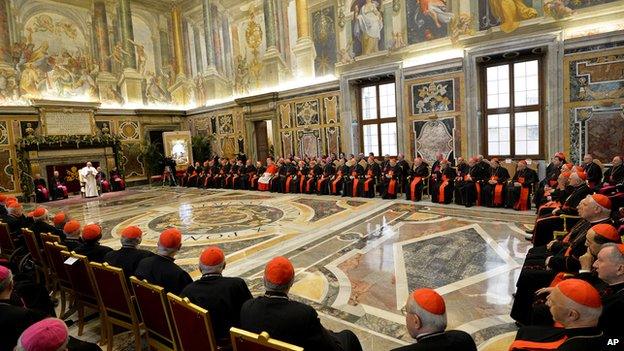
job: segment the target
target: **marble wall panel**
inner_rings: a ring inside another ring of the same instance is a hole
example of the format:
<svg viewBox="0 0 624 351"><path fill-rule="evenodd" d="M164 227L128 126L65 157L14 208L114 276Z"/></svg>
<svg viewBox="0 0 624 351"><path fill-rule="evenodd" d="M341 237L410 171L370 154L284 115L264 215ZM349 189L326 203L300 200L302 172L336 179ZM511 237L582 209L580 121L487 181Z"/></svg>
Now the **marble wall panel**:
<svg viewBox="0 0 624 351"><path fill-rule="evenodd" d="M412 132L406 134L407 143L406 148L410 153L411 157L421 156L430 162L434 161L435 152L440 151L450 158L454 158L462 155L467 151L466 126L466 114L463 96L465 92L463 72L456 69L444 72L438 72L434 71L429 74L424 73L415 78L405 80L404 99L405 128Z"/></svg>
<svg viewBox="0 0 624 351"><path fill-rule="evenodd" d="M282 151L284 156L290 155L295 155L294 148L293 132L289 131L286 131L281 133L282 147Z"/></svg>
<svg viewBox="0 0 624 351"><path fill-rule="evenodd" d="M10 150L6 149L0 151L0 169L0 192L12 192L16 190L16 186L14 182L13 169Z"/></svg>
<svg viewBox="0 0 624 351"><path fill-rule="evenodd" d="M121 150L122 148L123 157L122 161L123 167L122 167L125 171L125 175L127 178L136 177L141 177L145 176L145 169L140 157L141 153L141 148L140 143L136 142L130 142L126 143L122 143Z"/></svg>
<svg viewBox="0 0 624 351"><path fill-rule="evenodd" d="M9 134L7 126L7 121L0 121L0 145L7 145L9 142Z"/></svg>
<svg viewBox="0 0 624 351"><path fill-rule="evenodd" d="M311 130L297 131L297 139L299 147L299 155L312 157L313 156L322 156L321 143L321 134L320 129Z"/></svg>
<svg viewBox="0 0 624 351"><path fill-rule="evenodd" d="M438 120L418 121L413 121L413 131L415 139L414 149L416 156L420 156L429 161L435 160L435 152L442 152L446 159L452 159L456 156L455 147L455 139L454 135L455 125L455 119L452 117Z"/></svg>
<svg viewBox="0 0 624 351"><path fill-rule="evenodd" d="M621 153L624 148L624 135L621 126L624 121L624 47L607 48L593 48L589 51L579 51L571 52L564 57L564 125L565 147L570 154L572 161L579 162L585 153L591 153L603 162L610 162L613 156Z"/></svg>

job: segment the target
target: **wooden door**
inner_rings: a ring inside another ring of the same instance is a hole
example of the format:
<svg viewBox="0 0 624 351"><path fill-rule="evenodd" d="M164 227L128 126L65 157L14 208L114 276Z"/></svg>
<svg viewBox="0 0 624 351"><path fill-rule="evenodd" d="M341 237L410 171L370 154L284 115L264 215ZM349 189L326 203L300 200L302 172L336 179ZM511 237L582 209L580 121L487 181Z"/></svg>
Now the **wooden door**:
<svg viewBox="0 0 624 351"><path fill-rule="evenodd" d="M257 159L264 163L269 155L269 147L267 131L267 126L266 121L262 120L262 121L254 121L254 127L256 139L256 145Z"/></svg>

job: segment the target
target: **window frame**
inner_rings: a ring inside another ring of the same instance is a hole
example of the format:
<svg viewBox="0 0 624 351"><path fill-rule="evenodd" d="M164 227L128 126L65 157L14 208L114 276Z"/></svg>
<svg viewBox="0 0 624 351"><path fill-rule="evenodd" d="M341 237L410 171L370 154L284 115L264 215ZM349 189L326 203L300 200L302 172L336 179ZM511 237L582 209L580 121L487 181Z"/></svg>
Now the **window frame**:
<svg viewBox="0 0 624 351"><path fill-rule="evenodd" d="M479 64L479 82L480 86L479 91L480 100L481 146L481 152L487 159L494 157L517 160L530 158L535 159L544 159L545 129L545 77L545 54L529 53L531 54L521 54L513 57L490 60ZM539 101L537 105L515 106L514 73L514 64L533 60L537 60L538 64L538 87L539 91L538 96ZM516 155L515 130L516 129L515 114L518 113L535 112L536 110L539 115L539 129L538 154ZM488 108L487 81L487 68L502 65L506 63L509 67L509 107L503 108ZM509 114L509 121L510 133L509 137L510 149L510 154L506 155L493 155L489 154L488 115Z"/></svg>
<svg viewBox="0 0 624 351"><path fill-rule="evenodd" d="M364 136L364 129L366 125L376 125L378 142L377 149L374 156L379 159L383 158L382 149L382 138L381 125L385 123L395 123L396 128L396 140L397 144L396 151L398 155L399 151L399 147L398 132L399 128L398 123L397 85L396 81L393 79L387 79L359 85L357 89L357 104L360 144L360 152L365 153ZM381 85L391 84L390 83L394 84L394 89L395 111L394 117L389 117L381 118L381 109L379 89ZM364 116L362 100L362 90L369 87L375 87L376 109L376 118L372 119L364 119ZM389 155L392 157L396 157L397 155Z"/></svg>

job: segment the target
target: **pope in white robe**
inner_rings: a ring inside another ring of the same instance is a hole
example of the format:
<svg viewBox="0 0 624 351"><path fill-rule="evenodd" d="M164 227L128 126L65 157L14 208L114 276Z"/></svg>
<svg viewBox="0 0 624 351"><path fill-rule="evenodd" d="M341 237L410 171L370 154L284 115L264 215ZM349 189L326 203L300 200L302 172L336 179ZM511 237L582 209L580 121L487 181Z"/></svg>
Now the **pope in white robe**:
<svg viewBox="0 0 624 351"><path fill-rule="evenodd" d="M87 162L86 166L79 171L80 175L80 180L83 185L84 189L84 194L86 198L95 197L99 196L96 179L97 171L92 165L91 162Z"/></svg>

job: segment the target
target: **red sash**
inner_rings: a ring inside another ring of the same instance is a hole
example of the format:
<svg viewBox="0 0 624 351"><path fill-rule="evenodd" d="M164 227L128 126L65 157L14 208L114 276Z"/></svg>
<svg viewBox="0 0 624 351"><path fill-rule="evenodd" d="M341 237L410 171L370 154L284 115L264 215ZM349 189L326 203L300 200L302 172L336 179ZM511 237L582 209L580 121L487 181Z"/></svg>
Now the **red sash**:
<svg viewBox="0 0 624 351"><path fill-rule="evenodd" d="M478 182L475 183L477 197L476 198L476 202L477 206L481 206L481 184Z"/></svg>
<svg viewBox="0 0 624 351"><path fill-rule="evenodd" d="M311 178L307 180L306 185L306 192L310 192L311 185L314 180L314 178Z"/></svg>
<svg viewBox="0 0 624 351"><path fill-rule="evenodd" d="M251 187L254 188L255 188L256 184L257 184L258 176L256 175L254 175L251 180Z"/></svg>
<svg viewBox="0 0 624 351"><path fill-rule="evenodd" d="M496 184L494 188L494 194L493 205L496 206L501 206L503 203L503 184ZM497 176L493 176L489 179L493 180L498 181L498 177Z"/></svg>
<svg viewBox="0 0 624 351"><path fill-rule="evenodd" d="M563 338L556 341L548 342L540 342L520 340L516 340L510 345L509 351L522 351L520 350L529 351L538 351L555 350L569 338L565 335Z"/></svg>
<svg viewBox="0 0 624 351"><path fill-rule="evenodd" d="M342 177L342 172L339 172L336 176L336 177L332 182L332 186L331 184L332 190L332 194L338 193L337 192L336 190L337 184L341 179Z"/></svg>
<svg viewBox="0 0 624 351"><path fill-rule="evenodd" d="M290 185L292 178L292 176L287 176L285 184L285 188L284 192L287 193L291 192L290 191Z"/></svg>
<svg viewBox="0 0 624 351"><path fill-rule="evenodd" d="M298 173L299 179L299 192L302 193L304 192L304 184L305 178L302 172L299 171Z"/></svg>
<svg viewBox="0 0 624 351"><path fill-rule="evenodd" d="M410 199L413 201L415 201L416 197L416 189L417 185L421 182L422 178L423 177L414 177L414 178L410 184Z"/></svg>
<svg viewBox="0 0 624 351"><path fill-rule="evenodd" d="M317 192L319 193L321 192L322 184L325 178L324 177L323 175L317 182Z"/></svg>
<svg viewBox="0 0 624 351"><path fill-rule="evenodd" d="M445 174L442 177L442 182L439 189L438 200L439 203L444 203L445 201L445 193L444 191L446 187L448 184L448 179Z"/></svg>
<svg viewBox="0 0 624 351"><path fill-rule="evenodd" d="M388 174L391 177L388 184L388 194L393 195L397 194L396 193L396 180L392 178L394 174L394 172L393 171L389 171Z"/></svg>
<svg viewBox="0 0 624 351"><path fill-rule="evenodd" d="M523 185L520 192L520 196L514 207L514 209L518 210L525 211L529 209L528 206L529 188L524 186ZM524 185L524 181L525 181L524 177L518 177L518 182Z"/></svg>

